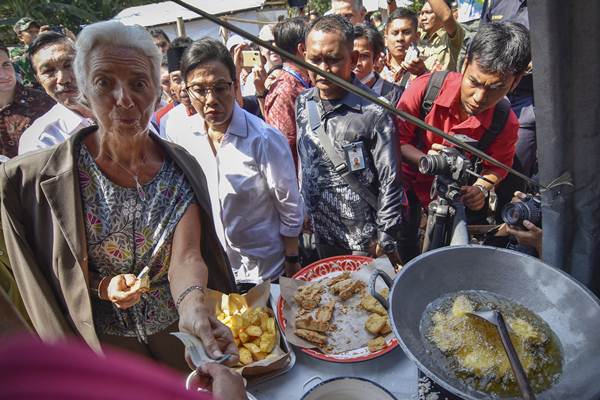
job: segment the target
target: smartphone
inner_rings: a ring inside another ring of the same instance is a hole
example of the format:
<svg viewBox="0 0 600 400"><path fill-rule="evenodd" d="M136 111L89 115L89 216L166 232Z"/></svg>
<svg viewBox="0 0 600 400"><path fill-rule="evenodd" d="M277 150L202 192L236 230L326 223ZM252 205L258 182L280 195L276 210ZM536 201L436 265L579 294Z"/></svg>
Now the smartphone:
<svg viewBox="0 0 600 400"><path fill-rule="evenodd" d="M419 49L417 48L416 44L413 43L406 52L405 59L404 61L408 64L419 57L420 53Z"/></svg>
<svg viewBox="0 0 600 400"><path fill-rule="evenodd" d="M252 68L255 66L259 66L262 64L260 52L259 51L251 50L245 50L243 51L242 52L242 66L245 68Z"/></svg>
<svg viewBox="0 0 600 400"><path fill-rule="evenodd" d="M60 34L64 34L64 31L62 26L58 25L59 26L51 26L49 29L49 30Z"/></svg>

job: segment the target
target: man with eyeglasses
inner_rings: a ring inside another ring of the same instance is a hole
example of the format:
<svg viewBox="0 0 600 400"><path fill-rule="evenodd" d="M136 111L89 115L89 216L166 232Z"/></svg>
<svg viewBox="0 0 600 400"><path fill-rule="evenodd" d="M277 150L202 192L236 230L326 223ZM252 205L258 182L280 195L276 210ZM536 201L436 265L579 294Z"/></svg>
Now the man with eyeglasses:
<svg viewBox="0 0 600 400"><path fill-rule="evenodd" d="M303 203L298 188L293 160L288 143L281 133L257 117L243 110L236 101L236 93L239 83L236 79L236 69L232 56L223 44L211 38L203 38L193 43L181 59L181 73L193 106L199 113L194 130L179 129L175 134L174 141L184 147L197 159L206 177L216 231L226 252L239 285L257 283L270 279L277 279L284 271L289 277L300 268L298 253L298 239L303 223Z"/></svg>

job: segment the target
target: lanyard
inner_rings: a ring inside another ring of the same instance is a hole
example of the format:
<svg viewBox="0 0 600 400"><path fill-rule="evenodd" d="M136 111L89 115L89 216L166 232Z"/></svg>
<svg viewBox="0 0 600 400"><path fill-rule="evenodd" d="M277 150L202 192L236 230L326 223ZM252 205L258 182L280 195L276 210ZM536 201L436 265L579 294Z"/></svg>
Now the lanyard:
<svg viewBox="0 0 600 400"><path fill-rule="evenodd" d="M292 69L284 65L283 70L287 72L291 75L302 84L305 88L309 88L311 87L303 78L299 73Z"/></svg>

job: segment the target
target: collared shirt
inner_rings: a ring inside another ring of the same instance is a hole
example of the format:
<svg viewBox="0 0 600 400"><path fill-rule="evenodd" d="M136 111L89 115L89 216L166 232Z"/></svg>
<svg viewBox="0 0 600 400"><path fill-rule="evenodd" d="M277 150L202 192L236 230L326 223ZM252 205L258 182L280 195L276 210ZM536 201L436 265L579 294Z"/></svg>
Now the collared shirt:
<svg viewBox="0 0 600 400"><path fill-rule="evenodd" d="M92 119L84 117L61 104L58 103L45 114L36 120L30 127L25 130L20 139L19 144L19 155L29 152L53 146L66 140L74 133L85 127L90 126L95 123Z"/></svg>
<svg viewBox="0 0 600 400"><path fill-rule="evenodd" d="M425 122L450 134L462 134L479 141L486 130L491 124L495 108L491 108L479 114L470 116L464 121L460 121L460 90L462 78L462 74L456 73L449 73L446 78L437 98L434 102L431 110L425 118ZM512 165L518 133L519 124L516 115L511 111L504 128L486 150L487 154L506 165ZM421 103L428 85L430 73L416 79L409 89L405 91L397 107L401 110L420 118ZM430 202L429 190L433 181L433 177L419 173L416 168L406 163L402 163L403 174L425 208ZM400 138L400 144L417 145L416 126L406 121L397 119ZM444 143L443 139L429 131L424 134L424 146L421 150L426 153L434 143ZM496 174L502 178L506 176L506 171L483 161L483 168Z"/></svg>
<svg viewBox="0 0 600 400"><path fill-rule="evenodd" d="M425 65L430 72L444 70L457 71L457 61L465 36L465 31L463 27L457 23L457 29L453 37L450 37L443 27L431 35L428 36L426 32L420 29L419 34L422 39L417 45L420 52L420 56L425 60Z"/></svg>
<svg viewBox="0 0 600 400"><path fill-rule="evenodd" d="M403 88L400 86L390 81L385 79L377 73L375 73L376 80L371 89L374 92L379 96L381 96L385 98L393 105L397 104L403 92Z"/></svg>
<svg viewBox="0 0 600 400"><path fill-rule="evenodd" d="M388 240L400 226L406 199L399 172L400 160L396 131L391 115L379 106L349 92L339 101L323 101L319 99L318 89L313 88L300 94L297 100L297 112L298 152L301 169L301 188L309 217L317 239L320 243L356 251L368 252L375 239ZM358 181L378 197L378 209L374 210L367 202L358 195L334 169L309 121L308 101L316 101L321 123L339 155L345 157L345 152L342 147L347 144L362 142L365 168L354 173ZM352 83L368 91L356 78Z"/></svg>
<svg viewBox="0 0 600 400"><path fill-rule="evenodd" d="M196 119L195 117L196 113L190 115L184 104L179 104L161 118L160 123L160 137L170 140L178 131L182 130L188 132L195 128Z"/></svg>
<svg viewBox="0 0 600 400"><path fill-rule="evenodd" d="M25 87L17 83L12 103L0 108L0 154L4 155L10 158L15 157L18 153L18 147L20 138L22 134L35 120L43 115L53 107L56 103L46 93Z"/></svg>
<svg viewBox="0 0 600 400"><path fill-rule="evenodd" d="M264 105L265 117L266 122L281 131L288 141L293 157L295 165L298 166L296 123L296 100L299 94L308 88L304 85L310 82L308 75L290 63L284 63L284 66L296 72L304 81L304 83L287 71L282 72L272 84L266 97Z"/></svg>
<svg viewBox="0 0 600 400"><path fill-rule="evenodd" d="M279 277L283 271L284 255L284 245L282 236L295 237L300 234L303 224L303 203L299 191L289 145L281 133L257 117L245 111L235 102L232 119L215 157L203 121L199 115L194 115L194 130L178 129L170 137L172 141L183 146L196 158L203 170L208 184L215 227L220 240L225 249L238 282L258 282Z"/></svg>
<svg viewBox="0 0 600 400"><path fill-rule="evenodd" d="M155 112L154 115L157 123L160 127L161 120L163 116L164 116L180 103L173 101L166 105Z"/></svg>

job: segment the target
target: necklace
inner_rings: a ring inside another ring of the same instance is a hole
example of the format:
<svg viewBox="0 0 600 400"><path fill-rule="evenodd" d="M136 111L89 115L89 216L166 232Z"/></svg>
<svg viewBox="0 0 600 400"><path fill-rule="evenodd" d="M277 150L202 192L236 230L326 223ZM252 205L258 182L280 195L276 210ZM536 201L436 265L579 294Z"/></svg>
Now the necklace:
<svg viewBox="0 0 600 400"><path fill-rule="evenodd" d="M112 161L117 164L120 168L126 172L131 175L135 183L137 192L140 199L140 200L144 201L146 200L146 196L145 191L144 191L142 186L139 181L138 175L134 173L130 170L117 161L108 153L106 153L107 157ZM144 162L144 158L142 158L142 162Z"/></svg>

